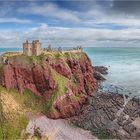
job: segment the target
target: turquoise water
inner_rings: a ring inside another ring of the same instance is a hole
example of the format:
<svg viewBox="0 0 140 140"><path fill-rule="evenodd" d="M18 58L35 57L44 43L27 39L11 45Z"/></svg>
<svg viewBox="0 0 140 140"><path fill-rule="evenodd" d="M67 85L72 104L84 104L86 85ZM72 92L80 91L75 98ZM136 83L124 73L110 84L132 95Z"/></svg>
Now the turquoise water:
<svg viewBox="0 0 140 140"><path fill-rule="evenodd" d="M135 96L140 96L140 48L126 48L128 47L120 48L122 47L118 48L109 47L107 48L85 48L85 50L88 54L92 61L93 65L100 65L107 66L109 69L109 73L106 77L108 82L114 85L116 85L125 89L131 92Z"/></svg>
<svg viewBox="0 0 140 140"><path fill-rule="evenodd" d="M84 48L85 52L88 54L92 61L93 65L100 65L107 66L109 69L109 74L106 76L107 80L106 82L110 83L117 86L121 87L133 93L133 95L140 96L140 48L126 48L128 47L120 48L106 47L102 48L98 48L94 47L96 48ZM7 51L21 51L21 49L19 48L0 48L0 54Z"/></svg>
<svg viewBox="0 0 140 140"><path fill-rule="evenodd" d="M17 51L21 51L23 49L19 48L0 48L0 54L4 53L5 52L14 51L12 52Z"/></svg>

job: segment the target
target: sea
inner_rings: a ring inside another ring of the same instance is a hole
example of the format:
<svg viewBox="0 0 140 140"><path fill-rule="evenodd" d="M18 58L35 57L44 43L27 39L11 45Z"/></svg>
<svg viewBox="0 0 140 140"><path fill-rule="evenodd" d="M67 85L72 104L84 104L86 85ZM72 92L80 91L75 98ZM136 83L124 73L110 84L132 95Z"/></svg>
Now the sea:
<svg viewBox="0 0 140 140"><path fill-rule="evenodd" d="M140 97L140 48L136 47L88 47L83 50L87 53L91 60L93 65L96 66L104 66L108 67L108 71L109 73L104 77L107 79L104 83L105 86L111 85L119 87L120 89L124 89L125 92L129 94L132 94L133 96ZM0 48L0 54L1 54L8 51L23 51L19 48Z"/></svg>

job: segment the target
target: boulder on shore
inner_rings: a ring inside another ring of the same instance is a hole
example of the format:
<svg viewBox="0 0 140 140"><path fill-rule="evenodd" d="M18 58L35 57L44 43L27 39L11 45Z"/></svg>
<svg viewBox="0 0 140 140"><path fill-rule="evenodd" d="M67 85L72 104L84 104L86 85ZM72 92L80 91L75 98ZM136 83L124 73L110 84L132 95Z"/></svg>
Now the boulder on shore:
<svg viewBox="0 0 140 140"><path fill-rule="evenodd" d="M107 70L108 72L108 68L103 66L95 66L94 68L93 66L94 74L94 78L97 80L102 81L107 79L102 75L107 74L108 74Z"/></svg>
<svg viewBox="0 0 140 140"><path fill-rule="evenodd" d="M108 68L104 66L94 66L94 68L93 66L94 70L102 74L108 74Z"/></svg>
<svg viewBox="0 0 140 140"><path fill-rule="evenodd" d="M96 71L94 73L94 78L97 80L102 80L100 81L105 80L107 79L100 73L101 72Z"/></svg>

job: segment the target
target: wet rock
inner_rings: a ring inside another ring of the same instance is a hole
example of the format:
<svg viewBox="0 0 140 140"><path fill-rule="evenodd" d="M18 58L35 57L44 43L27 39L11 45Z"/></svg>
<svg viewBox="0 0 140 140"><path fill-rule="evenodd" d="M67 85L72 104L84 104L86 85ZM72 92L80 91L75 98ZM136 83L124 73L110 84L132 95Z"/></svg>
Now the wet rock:
<svg viewBox="0 0 140 140"><path fill-rule="evenodd" d="M102 74L97 71L95 71L94 74L94 78L97 80L102 80L100 81L105 80L106 80Z"/></svg>
<svg viewBox="0 0 140 140"><path fill-rule="evenodd" d="M98 72L102 74L108 74L108 68L104 66L94 66L93 69Z"/></svg>
<svg viewBox="0 0 140 140"><path fill-rule="evenodd" d="M88 107L86 106L83 107L81 111L81 114L75 117L71 118L71 120L74 124L78 123L79 126L85 129L91 130L91 132L93 128L103 129L104 128L109 131L113 139L113 137L121 139L139 139L140 137L139 133L140 127L138 123L140 123L140 122L136 121L136 119L138 120L140 114L140 110L139 112L140 106L140 100L136 98L133 98L129 101L128 102L124 108L123 109L124 101L123 95L117 94L112 94L100 92L101 93L97 93L94 97L89 97L89 102ZM117 115L119 111L120 113L121 114Z"/></svg>
<svg viewBox="0 0 140 140"><path fill-rule="evenodd" d="M125 98L128 99L130 97L127 95L125 95Z"/></svg>

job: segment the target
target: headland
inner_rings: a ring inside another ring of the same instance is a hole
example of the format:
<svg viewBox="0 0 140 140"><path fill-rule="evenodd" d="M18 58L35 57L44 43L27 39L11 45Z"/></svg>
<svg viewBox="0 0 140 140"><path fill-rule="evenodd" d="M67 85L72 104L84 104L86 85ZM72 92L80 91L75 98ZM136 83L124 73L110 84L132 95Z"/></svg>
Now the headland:
<svg viewBox="0 0 140 140"><path fill-rule="evenodd" d="M53 120L50 119L66 119L69 123L82 128L91 132L99 138L109 138L107 139L117 138L122 139L127 138L136 139L140 137L139 119L140 115L139 109L140 105L140 100L135 98L129 98L128 96L124 96L120 93L112 92L108 91L108 92L103 91L101 84L102 80L106 80L104 74L108 74L108 68L101 66L93 66L89 57L83 50L81 46L70 50L62 50L62 48L54 49L50 45L46 48L42 48L38 39L30 43L27 40L23 45L23 52L7 52L0 56L0 88L2 100L2 104L7 104L4 108L4 115L7 111L10 115L12 111L14 114L9 119L9 114L3 119L10 122L14 116L20 122L18 115L20 114L24 122L21 126L25 128L26 116L31 119L26 130L25 133L31 133L31 136L38 134L44 136L45 131L47 134L49 130L43 130L41 119L44 123L45 127ZM62 120L56 120L56 125L59 124L64 125ZM39 116L32 119L32 113L34 114L39 113ZM32 132L28 131L31 126L35 128ZM59 138L60 132L56 133L55 136ZM71 127L65 127L73 133ZM54 127L49 127L50 129L54 129ZM64 136L68 138L68 134ZM91 136L87 135L91 140ZM46 121L44 116L47 116ZM12 127L15 123L9 126ZM61 127L56 126L56 129ZM11 105L11 111L9 108Z"/></svg>

